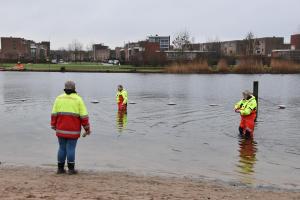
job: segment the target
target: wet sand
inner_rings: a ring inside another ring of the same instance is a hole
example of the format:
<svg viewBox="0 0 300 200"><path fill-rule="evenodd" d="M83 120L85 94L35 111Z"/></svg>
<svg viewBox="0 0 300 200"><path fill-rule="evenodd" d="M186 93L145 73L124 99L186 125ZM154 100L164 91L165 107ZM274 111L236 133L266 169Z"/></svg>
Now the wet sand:
<svg viewBox="0 0 300 200"><path fill-rule="evenodd" d="M293 200L300 199L300 192L295 192L278 190L272 191L248 188L242 188L238 186L230 186L225 184L200 180L193 180L185 178L174 178L143 176L139 176L132 174L116 172L99 172L81 171L76 175L56 175L53 169L7 166L0 166L0 199L45 199L49 200L56 199L96 199L100 200L119 199L132 199L136 200L143 199L147 200L154 199L223 199L238 200L242 199L269 200L280 199Z"/></svg>

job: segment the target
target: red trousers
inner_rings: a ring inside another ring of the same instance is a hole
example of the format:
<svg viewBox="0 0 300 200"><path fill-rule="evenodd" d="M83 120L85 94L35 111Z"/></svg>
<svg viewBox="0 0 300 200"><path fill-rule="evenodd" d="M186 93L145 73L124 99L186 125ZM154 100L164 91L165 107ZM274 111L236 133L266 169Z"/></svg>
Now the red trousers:
<svg viewBox="0 0 300 200"><path fill-rule="evenodd" d="M246 131L250 133L251 137L253 137L254 133L254 129L256 116L256 112L254 111L249 115L243 116L241 115L240 129L241 127L243 131L243 134L246 134Z"/></svg>
<svg viewBox="0 0 300 200"><path fill-rule="evenodd" d="M122 102L118 103L118 110L121 111L127 111L127 104L122 104Z"/></svg>

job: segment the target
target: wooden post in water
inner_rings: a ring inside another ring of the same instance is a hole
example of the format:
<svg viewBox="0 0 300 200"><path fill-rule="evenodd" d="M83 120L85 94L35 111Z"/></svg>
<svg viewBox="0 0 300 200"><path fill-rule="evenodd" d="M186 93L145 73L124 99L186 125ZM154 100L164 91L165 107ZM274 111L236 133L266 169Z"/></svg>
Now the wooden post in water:
<svg viewBox="0 0 300 200"><path fill-rule="evenodd" d="M256 116L255 122L256 120L257 122L258 112L258 92L259 82L258 81L254 81L253 84L253 95L255 96L257 103L256 113L257 111Z"/></svg>

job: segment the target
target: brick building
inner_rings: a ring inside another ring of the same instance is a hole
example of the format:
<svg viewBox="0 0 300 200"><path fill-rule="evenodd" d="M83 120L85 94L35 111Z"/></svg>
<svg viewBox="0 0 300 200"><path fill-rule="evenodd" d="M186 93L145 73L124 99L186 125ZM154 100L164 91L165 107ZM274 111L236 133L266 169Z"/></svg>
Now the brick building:
<svg viewBox="0 0 300 200"><path fill-rule="evenodd" d="M294 34L296 35L291 35L291 49L295 50L299 50L300 48L300 34Z"/></svg>
<svg viewBox="0 0 300 200"><path fill-rule="evenodd" d="M122 47L116 47L115 50L115 59L120 60L118 61L124 62L125 61L125 57L124 50Z"/></svg>
<svg viewBox="0 0 300 200"><path fill-rule="evenodd" d="M272 50L277 49L289 49L290 47L290 45L284 44L284 38L282 37L265 37L263 38L258 38L254 39L254 44L253 55L259 55L266 56L270 57L272 53Z"/></svg>
<svg viewBox="0 0 300 200"><path fill-rule="evenodd" d="M277 49L289 49L291 45L287 44L284 44L284 38L282 37L266 37L262 38L255 38L251 40L237 40L217 42L209 42L205 43L193 44L190 45L191 49L189 49L194 51L209 52L214 52L218 55L227 56L237 56L254 55L267 56L271 56L272 50ZM295 38L295 44L297 40Z"/></svg>
<svg viewBox="0 0 300 200"><path fill-rule="evenodd" d="M216 54L220 55L221 53L221 42L208 42L206 43L200 43L198 48L196 49L193 48L192 50L198 50L204 52L216 52Z"/></svg>
<svg viewBox="0 0 300 200"><path fill-rule="evenodd" d="M164 55L160 51L160 43L156 42L151 42L147 40L145 41L133 42L125 44L124 48L116 48L116 58L120 60L122 62L131 63L135 63L150 64L154 62L159 62L164 59Z"/></svg>
<svg viewBox="0 0 300 200"><path fill-rule="evenodd" d="M160 52L161 51L166 51L170 50L170 36L162 36L157 35L153 36L149 36L148 38L148 41L151 43L159 43Z"/></svg>
<svg viewBox="0 0 300 200"><path fill-rule="evenodd" d="M94 44L93 47L93 60L97 62L105 62L109 60L110 59L110 55L111 51L110 51L109 47L102 44Z"/></svg>
<svg viewBox="0 0 300 200"><path fill-rule="evenodd" d="M50 42L45 42L37 43L31 40L27 40L23 38L5 37L1 37L1 57L3 60L10 61L24 61L39 62L43 62L49 59L50 53Z"/></svg>
<svg viewBox="0 0 300 200"><path fill-rule="evenodd" d="M221 55L226 56L241 56L245 55L245 51L246 47L245 41L241 40L236 40L232 41L227 41L221 42L220 46L221 50L220 48Z"/></svg>
<svg viewBox="0 0 300 200"><path fill-rule="evenodd" d="M272 58L277 58L282 59L289 60L300 63L300 49L296 50L295 48L295 50L289 49L282 49L280 50L273 50L272 53Z"/></svg>
<svg viewBox="0 0 300 200"><path fill-rule="evenodd" d="M289 60L300 63L300 34L295 34L297 35L291 35L291 39L289 47L290 47L289 49L287 48L276 49L272 51L272 56L273 58L277 58L282 59Z"/></svg>
<svg viewBox="0 0 300 200"><path fill-rule="evenodd" d="M179 60L184 61L192 61L196 59L207 58L212 58L216 57L216 52L212 51L208 51L190 50L179 51L173 50L169 50L171 51L165 51L167 61L175 61Z"/></svg>

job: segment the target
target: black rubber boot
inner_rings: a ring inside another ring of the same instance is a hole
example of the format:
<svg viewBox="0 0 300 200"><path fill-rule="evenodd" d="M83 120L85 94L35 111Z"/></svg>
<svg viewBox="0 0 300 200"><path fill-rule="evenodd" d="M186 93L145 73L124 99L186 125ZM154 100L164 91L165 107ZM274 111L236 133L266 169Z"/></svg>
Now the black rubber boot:
<svg viewBox="0 0 300 200"><path fill-rule="evenodd" d="M246 139L251 139L252 137L251 133L250 132L246 130L245 133L246 131L245 136Z"/></svg>
<svg viewBox="0 0 300 200"><path fill-rule="evenodd" d="M58 163L57 175L58 174L62 174L66 173L65 169L64 168L65 163Z"/></svg>
<svg viewBox="0 0 300 200"><path fill-rule="evenodd" d="M68 174L70 175L77 174L78 173L76 169L75 171L75 163L68 163Z"/></svg>
<svg viewBox="0 0 300 200"><path fill-rule="evenodd" d="M239 127L239 132L240 136L243 136L244 135L243 131L244 132L243 128L241 127Z"/></svg>

